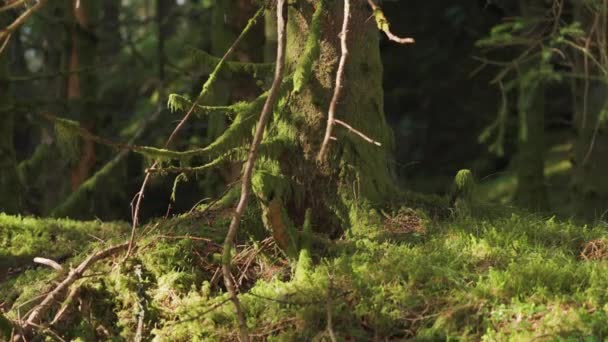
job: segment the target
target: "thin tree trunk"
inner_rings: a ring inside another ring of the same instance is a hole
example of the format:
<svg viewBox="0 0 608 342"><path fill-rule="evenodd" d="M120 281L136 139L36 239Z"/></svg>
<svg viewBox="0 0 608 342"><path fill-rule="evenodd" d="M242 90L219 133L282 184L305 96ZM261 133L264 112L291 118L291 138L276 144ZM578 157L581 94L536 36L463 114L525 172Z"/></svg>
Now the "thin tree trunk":
<svg viewBox="0 0 608 342"><path fill-rule="evenodd" d="M608 157L608 136L605 131L607 125L600 120L601 113L608 109L608 88L604 82L586 78L586 79L573 81L574 115L574 122L576 137L574 144L572 157L573 169L571 200L575 212L594 218L605 218L606 202L608 198ZM604 31L606 18L602 13L590 13L587 8L581 4L575 4L574 9L575 20L579 21L587 33L591 47L591 53L595 55L601 55L602 45L605 41L604 36L608 33ZM575 73L583 75L608 77L608 75L601 75L598 67L589 58L578 54L575 60ZM598 57L601 63L606 63L605 58ZM593 48L595 44L599 45L599 49Z"/></svg>
<svg viewBox="0 0 608 342"><path fill-rule="evenodd" d="M96 112L97 81L95 73L92 69L95 65L97 50L97 40L91 28L96 13L94 0L75 0L72 4L75 21L72 33L72 46L69 63L68 91L67 98L83 125L90 131L95 131L98 119ZM91 174L95 166L97 156L95 143L91 139L83 138L77 165L72 169L71 178L72 190L76 190Z"/></svg>
<svg viewBox="0 0 608 342"><path fill-rule="evenodd" d="M18 213L22 205L22 186L17 171L17 166L13 140L14 128L14 114L12 106L12 94L10 87L8 61L9 52L6 48L0 56L0 160L0 212L10 213L13 214ZM5 27L8 22L6 13L0 13L0 27Z"/></svg>
<svg viewBox="0 0 608 342"><path fill-rule="evenodd" d="M517 188L515 198L516 203L520 206L534 210L544 210L548 207L544 173L545 143L545 118L545 83L535 75L540 67L540 60L535 60L523 66L521 73L518 77L519 89L517 109L520 120L519 125L518 151L516 157L517 179ZM534 19L543 14L544 8L534 1L522 0L519 5L524 18Z"/></svg>

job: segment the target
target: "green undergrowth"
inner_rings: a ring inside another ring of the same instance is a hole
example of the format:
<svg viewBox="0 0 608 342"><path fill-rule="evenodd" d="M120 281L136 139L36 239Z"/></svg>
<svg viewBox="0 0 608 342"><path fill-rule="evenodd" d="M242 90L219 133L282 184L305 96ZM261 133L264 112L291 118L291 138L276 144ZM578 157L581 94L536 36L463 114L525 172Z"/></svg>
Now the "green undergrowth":
<svg viewBox="0 0 608 342"><path fill-rule="evenodd" d="M42 257L54 259L63 259L76 255L84 250L90 244L95 241L102 241L118 237L128 231L129 225L125 223L105 223L98 221L90 221L86 222L63 219L40 219L29 217L21 217L11 216L0 213L0 281L9 269L23 266L31 262L34 257Z"/></svg>
<svg viewBox="0 0 608 342"><path fill-rule="evenodd" d="M268 240L263 240L262 224L255 213L248 213L234 256L234 271L251 334L255 340L284 341L329 340L330 328L338 340L404 340L433 341L446 339L468 341L580 340L599 341L608 337L608 261L602 259L608 255L608 227L579 225L550 218L519 212L483 218L460 215L450 219L414 220L411 210L402 210L400 219L377 213L367 220L360 218L361 224L393 223L385 234L367 234L362 228L345 240L334 241L329 247L301 252L299 261L290 265L284 255ZM140 317L144 323L144 335L155 341L202 341L237 340L236 318L218 273L223 236L230 214L215 212L158 221L143 228L146 232L135 253L126 263L111 257L89 270L90 275L77 282L78 295L65 318L52 328L67 340L133 340ZM0 302L7 318L15 319L34 305L26 302L45 290L57 275L46 269L35 269L24 272L10 282L21 290L8 299L5 291L0 291ZM52 318L56 308L46 314ZM2 253L17 253L17 248ZM22 229L34 229L31 224Z"/></svg>

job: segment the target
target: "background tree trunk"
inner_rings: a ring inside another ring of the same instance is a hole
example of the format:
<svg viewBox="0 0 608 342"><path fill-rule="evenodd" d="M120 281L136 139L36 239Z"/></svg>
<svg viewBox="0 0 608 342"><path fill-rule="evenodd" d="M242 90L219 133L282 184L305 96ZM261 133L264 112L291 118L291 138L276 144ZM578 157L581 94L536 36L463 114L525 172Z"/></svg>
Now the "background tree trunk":
<svg viewBox="0 0 608 342"><path fill-rule="evenodd" d="M520 119L519 127L518 150L516 158L517 180L517 188L515 196L515 200L518 205L535 210L547 210L547 195L544 174L545 142L545 82L537 76L542 63L539 59L535 59L523 67L518 79L518 103L517 108ZM545 7L533 1L520 1L521 15L527 20L534 20L544 14Z"/></svg>
<svg viewBox="0 0 608 342"><path fill-rule="evenodd" d="M573 165L572 184L572 196L571 200L575 212L592 216L597 219L604 214L608 197L608 137L605 123L601 122L601 115L607 108L608 88L604 82L591 79L577 80L573 81L574 113L574 124L576 135L573 148L572 161ZM606 66L606 57L600 57L606 53L601 51L606 39L604 38L607 33L601 30L607 26L601 22L608 20L597 12L599 23L592 34L592 28L595 17L583 4L575 4L575 17L591 37L591 42L600 46L595 50L592 46L592 54L600 56L599 60ZM583 56L577 56L575 66L575 73L582 75L596 75L600 74L599 68ZM608 75L602 75L605 79Z"/></svg>
<svg viewBox="0 0 608 342"><path fill-rule="evenodd" d="M95 0L80 0L78 8L75 0L71 4L75 20L72 29L72 45L69 63L68 89L67 98L71 105L71 109L84 127L94 132L99 121L97 110L97 79L95 69L97 50L97 39L92 28L95 23L95 16L97 12ZM91 139L83 138L77 165L72 170L71 185L74 192L91 174L96 164L97 156L95 143Z"/></svg>
<svg viewBox="0 0 608 342"><path fill-rule="evenodd" d="M0 56L0 212L14 214L18 213L21 208L22 200L22 186L17 171L17 166L13 140L14 128L14 109L12 105L12 93L10 89L10 85L8 67L8 59L9 53L6 49ZM0 27L5 27L8 22L7 13L0 13Z"/></svg>

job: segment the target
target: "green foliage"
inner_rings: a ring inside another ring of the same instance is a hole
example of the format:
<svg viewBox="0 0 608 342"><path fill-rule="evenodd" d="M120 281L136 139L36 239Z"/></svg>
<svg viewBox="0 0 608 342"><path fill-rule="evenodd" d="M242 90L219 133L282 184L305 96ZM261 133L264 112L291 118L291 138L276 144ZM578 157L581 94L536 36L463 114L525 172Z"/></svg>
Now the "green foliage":
<svg viewBox="0 0 608 342"><path fill-rule="evenodd" d="M0 255L4 256L0 260L0 268L17 267L20 260L27 259L29 263L33 257L40 256L55 258L73 254L81 251L89 241L94 240L91 235L101 239L106 239L119 236L129 230L129 225L121 223L103 223L96 221L89 221L85 222L62 219L38 219L31 217L10 216L0 213ZM49 246L54 246L50 250Z"/></svg>
<svg viewBox="0 0 608 342"><path fill-rule="evenodd" d="M435 340L439 339L488 340L515 339L601 337L606 336L608 269L608 260L583 260L579 256L587 242L608 238L604 227L589 227L526 214L515 214L485 219L462 217L455 220L430 223L420 238L389 242L362 235L333 246L331 255L315 266L307 249L303 248L292 279L286 278L281 272L254 283L240 295L252 333L269 340L311 340L325 334L329 304L333 319L333 329L338 338ZM93 327L100 323L121 339L133 339L139 303L144 289L146 326L152 328L145 333L161 341L208 341L226 339L233 335L236 319L233 308L226 304L227 296L210 283L214 272L201 267L203 261L219 266L219 260L204 252L214 247L204 240L160 238L167 230L177 236L198 234L221 242L224 231L201 225L205 220L184 216L152 226L133 259L119 267L101 264L91 271L101 275L86 280L82 295L95 310L87 312L87 321L68 325L83 313L70 310L66 323L57 327L59 333L86 340L96 336ZM53 273L45 269L25 272L11 281L10 288L20 288L19 293L0 291L0 299L14 308L11 303L22 303L45 290ZM361 214L358 220L373 223L378 219ZM459 183L466 183L469 177L463 171ZM136 268L141 269L141 279L133 274ZM10 310L7 317L13 318L16 311ZM303 231L311 231L307 220ZM228 221L219 221L224 228Z"/></svg>
<svg viewBox="0 0 608 342"><path fill-rule="evenodd" d="M233 118L238 113L246 109L247 104L245 101L228 106L206 106L198 105L194 106L193 111L194 114L200 117L207 116L217 113L225 115L229 118ZM173 112L186 112L191 109L193 104L191 100L184 96L177 94L170 94L167 103L167 107Z"/></svg>
<svg viewBox="0 0 608 342"><path fill-rule="evenodd" d="M3 339L8 341L10 339L12 332L13 328L12 323L1 314L0 315L0 335Z"/></svg>
<svg viewBox="0 0 608 342"><path fill-rule="evenodd" d="M242 73L253 76L255 78L264 78L272 74L276 63L252 63L242 62L226 61L224 67L223 71L235 74L240 74ZM214 56L213 56L204 51L191 46L189 50L195 63L206 68L215 69L222 59Z"/></svg>

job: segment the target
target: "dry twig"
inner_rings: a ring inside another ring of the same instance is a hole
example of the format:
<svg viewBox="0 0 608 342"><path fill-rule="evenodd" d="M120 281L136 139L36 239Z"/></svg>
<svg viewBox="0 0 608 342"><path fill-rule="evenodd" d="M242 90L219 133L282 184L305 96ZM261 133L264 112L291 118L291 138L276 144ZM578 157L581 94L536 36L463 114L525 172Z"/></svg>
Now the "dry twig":
<svg viewBox="0 0 608 342"><path fill-rule="evenodd" d="M324 160L328 147L329 141L332 140L332 132L335 121L335 115L337 104L340 98L343 86L346 61L348 56L348 47L347 43L348 35L348 28L350 16L350 0L344 0L344 15L342 29L340 34L341 48L341 55L336 78L336 82L328 113L327 125L324 139L322 143L320 151L318 155L318 160L320 161Z"/></svg>
<svg viewBox="0 0 608 342"><path fill-rule="evenodd" d="M36 4L28 9L24 12L8 26L0 31L0 41L4 40L3 46L5 46L9 39L12 33L18 28L25 23L25 21L37 11L45 5L48 0L39 0ZM3 6L2 10L7 10L7 7L12 5L8 5L4 7Z"/></svg>

